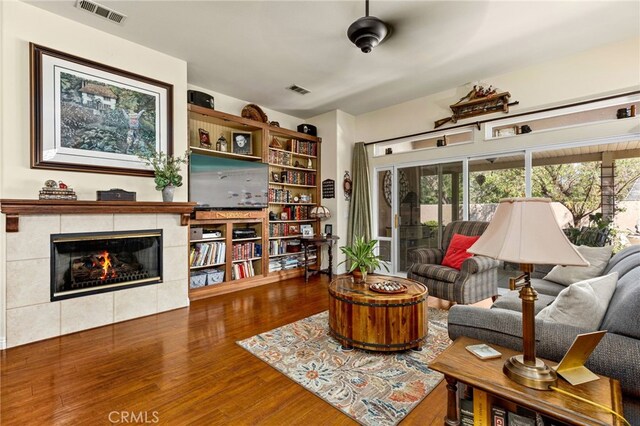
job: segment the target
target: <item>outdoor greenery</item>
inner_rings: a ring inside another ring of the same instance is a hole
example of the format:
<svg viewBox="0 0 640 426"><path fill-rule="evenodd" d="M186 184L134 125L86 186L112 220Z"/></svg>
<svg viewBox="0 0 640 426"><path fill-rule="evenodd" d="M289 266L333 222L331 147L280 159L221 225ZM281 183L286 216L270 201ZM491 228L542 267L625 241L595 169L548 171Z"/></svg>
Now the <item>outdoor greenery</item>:
<svg viewBox="0 0 640 426"><path fill-rule="evenodd" d="M180 166L187 163L188 155L186 151L184 157L176 157L168 155L163 152L153 152L151 153L140 153L138 157L145 161L146 164L152 166L154 170L156 189L161 190L170 185L177 187L182 186L182 179Z"/></svg>

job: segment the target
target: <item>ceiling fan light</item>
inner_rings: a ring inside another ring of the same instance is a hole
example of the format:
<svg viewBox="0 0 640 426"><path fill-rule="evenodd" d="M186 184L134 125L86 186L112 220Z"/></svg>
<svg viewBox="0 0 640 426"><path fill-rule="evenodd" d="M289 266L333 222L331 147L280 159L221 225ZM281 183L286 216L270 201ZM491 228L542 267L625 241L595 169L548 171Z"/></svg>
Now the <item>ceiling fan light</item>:
<svg viewBox="0 0 640 426"><path fill-rule="evenodd" d="M385 39L389 34L391 29L388 25L378 18L373 16L366 16L360 18L351 24L347 31L347 35L350 41L356 45L364 53L368 53Z"/></svg>

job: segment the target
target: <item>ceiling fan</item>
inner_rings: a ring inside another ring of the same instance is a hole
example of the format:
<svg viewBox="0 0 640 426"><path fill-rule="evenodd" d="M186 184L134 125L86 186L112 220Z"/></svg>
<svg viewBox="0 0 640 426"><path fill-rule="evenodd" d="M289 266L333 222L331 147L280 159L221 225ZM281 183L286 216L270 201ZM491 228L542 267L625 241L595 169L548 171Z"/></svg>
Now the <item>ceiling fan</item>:
<svg viewBox="0 0 640 426"><path fill-rule="evenodd" d="M365 0L365 16L358 19L351 24L347 31L347 35L350 41L356 45L364 53L369 53L375 47L386 39L391 33L392 27L380 19L374 16L369 16L369 0Z"/></svg>

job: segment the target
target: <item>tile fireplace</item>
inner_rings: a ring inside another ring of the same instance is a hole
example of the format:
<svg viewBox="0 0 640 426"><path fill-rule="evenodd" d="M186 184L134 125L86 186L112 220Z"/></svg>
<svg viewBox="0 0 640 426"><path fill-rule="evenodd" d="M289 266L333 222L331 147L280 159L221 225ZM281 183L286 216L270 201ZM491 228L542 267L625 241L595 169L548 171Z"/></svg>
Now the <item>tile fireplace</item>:
<svg viewBox="0 0 640 426"><path fill-rule="evenodd" d="M61 234L51 234L51 301L59 300L153 284L162 282L162 229L151 230Z"/></svg>

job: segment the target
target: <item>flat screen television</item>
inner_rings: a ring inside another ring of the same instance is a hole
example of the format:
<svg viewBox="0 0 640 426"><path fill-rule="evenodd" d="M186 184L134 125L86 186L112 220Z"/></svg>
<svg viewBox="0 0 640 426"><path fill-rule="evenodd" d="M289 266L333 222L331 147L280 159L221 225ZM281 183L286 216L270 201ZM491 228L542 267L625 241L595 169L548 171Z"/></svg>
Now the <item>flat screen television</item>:
<svg viewBox="0 0 640 426"><path fill-rule="evenodd" d="M189 169L189 200L197 203L197 209L260 209L268 206L268 164L263 163L203 155L191 152L190 156Z"/></svg>

